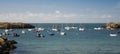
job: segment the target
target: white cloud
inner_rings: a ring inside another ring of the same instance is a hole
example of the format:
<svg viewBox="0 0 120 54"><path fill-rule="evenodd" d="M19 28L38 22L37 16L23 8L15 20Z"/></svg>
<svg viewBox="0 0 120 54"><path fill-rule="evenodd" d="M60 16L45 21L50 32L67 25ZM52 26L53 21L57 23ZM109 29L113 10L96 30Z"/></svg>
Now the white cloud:
<svg viewBox="0 0 120 54"><path fill-rule="evenodd" d="M88 20L95 20L97 23L97 19L99 22L99 18L101 20L107 19L106 20L112 19L110 18L116 17L116 15L108 14L104 13L106 14L102 13L95 13L95 14L91 12L92 13L88 14L83 13L85 14L81 13L82 14L78 13L77 14L75 13L62 13L62 12L58 10L56 11L54 12L56 13L34 13L30 12L18 13L4 13L0 14L0 21L4 22L2 21L13 22L25 22L30 23L28 22L37 23L47 23L52 22L50 23L63 22L61 23L66 22L70 22L68 21L75 22L82 22L84 19L84 21L87 20L89 22Z"/></svg>
<svg viewBox="0 0 120 54"><path fill-rule="evenodd" d="M55 13L59 14L61 12L58 10L56 10Z"/></svg>
<svg viewBox="0 0 120 54"><path fill-rule="evenodd" d="M71 13L67 14L60 13L60 11L56 11L56 13L34 13L30 12L18 13L10 13L0 14L0 18L1 20L0 21L15 22L18 21L18 22L22 21L20 22L37 22L46 21L46 22L49 21L53 21L54 22L56 20L62 20L64 18L73 18L77 15L75 14L69 14ZM30 21L28 21L28 20L29 20ZM40 21L38 21L38 20L39 20Z"/></svg>

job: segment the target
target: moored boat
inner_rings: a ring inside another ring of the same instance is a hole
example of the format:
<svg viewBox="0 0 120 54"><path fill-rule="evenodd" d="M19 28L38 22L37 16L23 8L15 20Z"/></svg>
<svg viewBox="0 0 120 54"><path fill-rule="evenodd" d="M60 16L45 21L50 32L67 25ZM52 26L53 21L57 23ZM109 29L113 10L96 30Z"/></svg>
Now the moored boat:
<svg viewBox="0 0 120 54"><path fill-rule="evenodd" d="M110 36L117 36L117 34L110 34Z"/></svg>

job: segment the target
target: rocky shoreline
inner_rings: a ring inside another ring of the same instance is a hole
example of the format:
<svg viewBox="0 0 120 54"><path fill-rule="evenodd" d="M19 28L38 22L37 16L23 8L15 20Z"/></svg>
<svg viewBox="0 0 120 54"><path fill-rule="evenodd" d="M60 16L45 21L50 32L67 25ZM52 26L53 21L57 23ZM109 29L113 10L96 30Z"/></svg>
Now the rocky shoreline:
<svg viewBox="0 0 120 54"><path fill-rule="evenodd" d="M35 28L35 26L25 23L17 22L0 22L0 29L21 29L25 28L23 29L30 28Z"/></svg>
<svg viewBox="0 0 120 54"><path fill-rule="evenodd" d="M18 44L17 43L15 40L11 40L7 38L1 37L0 38L0 54L9 54L10 52L11 51L17 48L14 44Z"/></svg>
<svg viewBox="0 0 120 54"><path fill-rule="evenodd" d="M106 24L102 25L102 27L110 30L116 30L120 29L120 22L110 22L108 23L104 23Z"/></svg>

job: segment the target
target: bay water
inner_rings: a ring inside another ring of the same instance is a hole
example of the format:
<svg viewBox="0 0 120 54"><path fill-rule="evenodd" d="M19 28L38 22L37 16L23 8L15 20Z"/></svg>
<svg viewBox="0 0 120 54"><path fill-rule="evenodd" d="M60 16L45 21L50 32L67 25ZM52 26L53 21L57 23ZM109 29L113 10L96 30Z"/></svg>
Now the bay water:
<svg viewBox="0 0 120 54"><path fill-rule="evenodd" d="M120 54L120 35L118 34L117 36L113 37L112 37L108 34L112 33L116 33L120 31L120 30L113 30L115 31L105 29L99 30L94 30L95 27L99 27L103 24L101 23L80 23L82 24L78 23L35 23L37 24L33 23L31 24L37 27L36 28L42 27L46 29L44 31L40 31L41 34L45 36L44 38L36 37L36 33L35 30L29 31L27 29L15 29L12 31L10 31L10 35L7 35L3 37L7 37L14 40L18 42L18 44L16 44L17 48L9 53L12 54ZM49 33L53 31L51 31L51 29L53 25L57 26L61 29L62 27L63 31L67 34L62 36L60 35L60 31L55 31L52 33L56 34L51 36ZM73 29L67 30L64 29L65 26L73 27L72 26L78 27L77 29ZM15 32L21 36L19 37L13 37L13 35L11 35ZM86 29L83 31L79 31L78 28L80 27L84 27ZM21 31L23 30L27 33L26 34L22 34ZM2 32L5 30L1 29L0 32Z"/></svg>

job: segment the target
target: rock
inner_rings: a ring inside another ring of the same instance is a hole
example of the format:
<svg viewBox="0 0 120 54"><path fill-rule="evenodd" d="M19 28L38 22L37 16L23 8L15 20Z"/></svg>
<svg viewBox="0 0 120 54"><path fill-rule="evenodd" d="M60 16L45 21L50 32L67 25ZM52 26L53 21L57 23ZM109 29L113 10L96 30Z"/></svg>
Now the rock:
<svg viewBox="0 0 120 54"><path fill-rule="evenodd" d="M35 28L35 26L28 24L19 22L17 23L5 22L0 22L0 29L21 29L25 28L23 29L28 28Z"/></svg>
<svg viewBox="0 0 120 54"><path fill-rule="evenodd" d="M103 25L102 26L102 27L107 29L114 30L120 29L120 23L112 22L108 22L110 23L107 23Z"/></svg>
<svg viewBox="0 0 120 54"><path fill-rule="evenodd" d="M9 40L10 44L16 44L18 43L14 40Z"/></svg>
<svg viewBox="0 0 120 54"><path fill-rule="evenodd" d="M0 38L0 44L4 43L4 39L2 38Z"/></svg>
<svg viewBox="0 0 120 54"><path fill-rule="evenodd" d="M10 51L16 49L14 48L18 48L13 44L17 44L17 42L13 40L11 40L7 38L0 37L0 54L9 54Z"/></svg>

